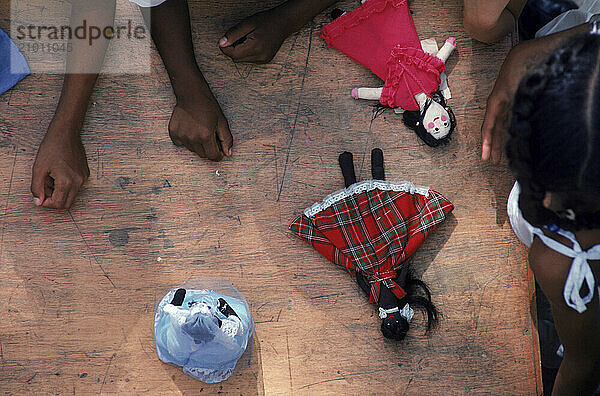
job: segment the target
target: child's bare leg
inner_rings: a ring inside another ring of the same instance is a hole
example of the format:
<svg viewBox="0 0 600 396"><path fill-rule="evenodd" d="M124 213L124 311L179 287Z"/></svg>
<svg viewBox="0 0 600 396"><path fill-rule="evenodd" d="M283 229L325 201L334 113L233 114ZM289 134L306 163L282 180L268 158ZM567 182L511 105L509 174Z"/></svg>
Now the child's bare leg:
<svg viewBox="0 0 600 396"><path fill-rule="evenodd" d="M89 173L85 151L80 138L80 133L86 112L88 101L104 59L108 41L102 37L89 44L87 40L71 40L72 50L68 56L67 67L62 90L58 105L47 132L39 148L32 172L31 189L36 205L58 209L67 208L71 206L81 187L88 177ZM72 0L71 26L82 26L84 19L88 25L101 26L111 26L114 18L115 0ZM78 74L80 70L93 71L89 74Z"/></svg>
<svg viewBox="0 0 600 396"><path fill-rule="evenodd" d="M188 5L186 0L168 0L159 6L151 8L151 25L152 36L167 70L177 101L169 125L169 133L174 144L185 147L203 157L218 161L222 159L223 155L230 156L232 151L233 140L225 117L217 101L214 97L196 62L192 41ZM143 14L147 17L148 9L143 9Z"/></svg>
<svg viewBox="0 0 600 396"><path fill-rule="evenodd" d="M470 36L476 40L488 43L492 43L499 40L513 31L517 21L527 0L464 0L463 19L463 24L465 29Z"/></svg>
<svg viewBox="0 0 600 396"><path fill-rule="evenodd" d="M219 42L222 52L236 61L260 63L266 63L272 60L283 42L287 37L302 27L323 10L337 2L337 0L288 0L277 7L255 14L230 29Z"/></svg>
<svg viewBox="0 0 600 396"><path fill-rule="evenodd" d="M555 325L559 336L564 348L564 357L558 372L552 395L593 395L600 384L600 308L597 292L591 302L587 304L587 310L581 314L566 305L563 295L563 289L572 259L562 255L548 248L536 238L529 252L529 263L538 282L551 304ZM597 230L581 232L589 235L591 240L597 241L600 235ZM600 279L598 268L591 265L596 280ZM583 243L586 235L578 235L578 240Z"/></svg>

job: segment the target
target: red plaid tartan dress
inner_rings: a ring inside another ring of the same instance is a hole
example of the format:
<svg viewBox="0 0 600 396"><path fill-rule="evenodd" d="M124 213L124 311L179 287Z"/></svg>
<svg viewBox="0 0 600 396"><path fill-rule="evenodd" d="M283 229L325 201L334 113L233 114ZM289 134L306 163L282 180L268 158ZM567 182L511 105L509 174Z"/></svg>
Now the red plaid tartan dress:
<svg viewBox="0 0 600 396"><path fill-rule="evenodd" d="M436 191L421 187L416 187L411 183L393 184L388 182L368 180L354 184L327 197L322 203L318 203L309 208L290 225L291 231L308 242L327 259L350 272L360 271L371 283L370 302L377 302L381 281L400 299L405 295L404 290L393 281L402 263L412 256L428 235L436 229L454 208L453 204Z"/></svg>

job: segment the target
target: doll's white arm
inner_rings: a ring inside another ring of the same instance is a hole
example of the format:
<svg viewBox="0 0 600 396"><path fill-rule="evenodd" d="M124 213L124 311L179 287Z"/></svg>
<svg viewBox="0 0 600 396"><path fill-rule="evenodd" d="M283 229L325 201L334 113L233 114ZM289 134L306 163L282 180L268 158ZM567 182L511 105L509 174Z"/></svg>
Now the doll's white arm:
<svg viewBox="0 0 600 396"><path fill-rule="evenodd" d="M378 100L379 100L383 89L383 87L378 88L354 88L352 91L352 97L355 99Z"/></svg>
<svg viewBox="0 0 600 396"><path fill-rule="evenodd" d="M352 91L352 97L356 99L379 100L383 88L354 88ZM420 108L422 109L424 105L428 98L428 96L424 93L420 93L413 96L419 105Z"/></svg>
<svg viewBox="0 0 600 396"><path fill-rule="evenodd" d="M451 37L447 39L445 43L442 47L438 52L436 56L438 58L444 62L444 64L456 47L456 39L453 37Z"/></svg>

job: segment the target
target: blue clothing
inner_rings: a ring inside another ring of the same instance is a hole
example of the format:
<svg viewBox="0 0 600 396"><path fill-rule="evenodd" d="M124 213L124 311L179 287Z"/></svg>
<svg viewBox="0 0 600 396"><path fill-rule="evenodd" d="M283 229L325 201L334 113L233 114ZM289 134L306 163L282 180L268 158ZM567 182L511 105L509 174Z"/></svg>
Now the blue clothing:
<svg viewBox="0 0 600 396"><path fill-rule="evenodd" d="M30 69L25 58L11 39L1 28L0 31L0 95L10 89L25 77L30 74Z"/></svg>
<svg viewBox="0 0 600 396"><path fill-rule="evenodd" d="M182 366L185 373L204 382L213 383L225 380L232 375L235 365L246 349L253 336L254 326L247 302L240 294L239 299L209 290L186 289L185 297L179 307L171 303L177 289L172 289L160 301L155 311L154 328L155 343L158 355L163 362ZM220 300L229 305L233 313L228 316L219 308Z"/></svg>

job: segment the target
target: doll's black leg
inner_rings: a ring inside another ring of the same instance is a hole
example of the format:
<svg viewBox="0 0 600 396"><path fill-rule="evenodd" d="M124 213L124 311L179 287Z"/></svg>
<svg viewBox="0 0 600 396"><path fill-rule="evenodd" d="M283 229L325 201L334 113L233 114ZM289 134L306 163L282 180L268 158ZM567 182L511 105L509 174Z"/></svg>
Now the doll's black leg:
<svg viewBox="0 0 600 396"><path fill-rule="evenodd" d="M383 154L382 150L378 148L374 148L371 153L371 170L373 179L378 180L385 180L384 163Z"/></svg>
<svg viewBox="0 0 600 396"><path fill-rule="evenodd" d="M339 157L339 164L341 168L344 179L345 185L347 187L355 183L356 183L356 177L354 169L353 158L352 153L348 152L343 152Z"/></svg>

